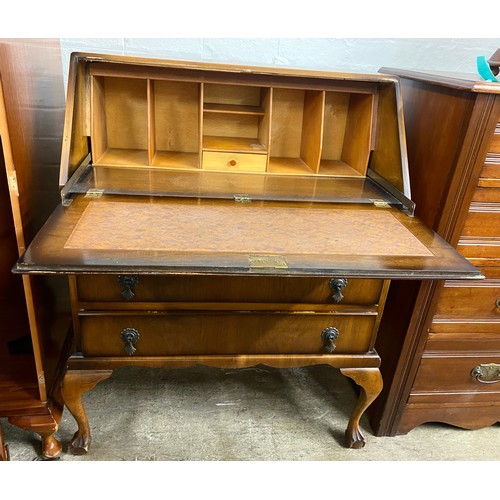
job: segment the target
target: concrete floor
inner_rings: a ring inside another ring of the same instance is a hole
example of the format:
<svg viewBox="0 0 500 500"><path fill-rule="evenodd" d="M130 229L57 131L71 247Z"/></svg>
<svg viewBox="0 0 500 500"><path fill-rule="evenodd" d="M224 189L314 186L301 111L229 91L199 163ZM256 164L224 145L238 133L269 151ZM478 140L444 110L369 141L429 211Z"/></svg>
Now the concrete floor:
<svg viewBox="0 0 500 500"><path fill-rule="evenodd" d="M496 461L500 459L500 426L469 431L442 424L424 424L402 437L375 437L365 415L361 425L368 443L362 450L347 449L342 446L344 430L357 398L354 388L338 371L325 366L280 370L264 367L236 370L226 370L197 366L189 369L161 370L142 368L121 368L84 397L94 440L86 456L73 456L67 452L67 445L77 425L66 409L57 434L65 446L60 459L64 461L483 461ZM10 446L11 461L32 461L41 450L38 435L17 429L2 418L5 440Z"/></svg>

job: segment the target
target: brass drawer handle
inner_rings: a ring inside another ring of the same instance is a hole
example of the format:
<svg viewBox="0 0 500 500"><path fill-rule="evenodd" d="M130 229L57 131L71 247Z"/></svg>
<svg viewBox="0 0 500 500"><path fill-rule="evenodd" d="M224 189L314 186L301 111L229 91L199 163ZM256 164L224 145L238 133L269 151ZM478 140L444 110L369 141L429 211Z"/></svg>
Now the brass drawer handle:
<svg viewBox="0 0 500 500"><path fill-rule="evenodd" d="M229 161L229 165L231 166L235 166L237 165L237 161L233 159Z"/></svg>
<svg viewBox="0 0 500 500"><path fill-rule="evenodd" d="M500 364L494 363L487 364L481 364L475 367L471 372L471 376L475 377L478 382L486 384L490 384L500 382Z"/></svg>
<svg viewBox="0 0 500 500"><path fill-rule="evenodd" d="M500 297L496 300L495 304L496 308L500 308Z"/></svg>
<svg viewBox="0 0 500 500"><path fill-rule="evenodd" d="M132 328L126 328L121 331L120 338L124 344L124 349L127 355L132 356L136 351L135 345L140 338L140 334L136 329Z"/></svg>
<svg viewBox="0 0 500 500"><path fill-rule="evenodd" d="M134 275L121 275L118 277L118 281L122 289L121 293L122 297L126 300L132 300L135 296L135 288L139 282L138 277Z"/></svg>
<svg viewBox="0 0 500 500"><path fill-rule="evenodd" d="M323 349L328 353L332 353L335 350L336 346L333 342L339 337L339 330L334 327L328 327L323 330L321 334L321 338L325 345Z"/></svg>
<svg viewBox="0 0 500 500"><path fill-rule="evenodd" d="M348 283L347 278L332 278L329 282L329 288L331 289L332 293L331 299L336 303L340 303L343 300L344 296L341 292L347 287Z"/></svg>

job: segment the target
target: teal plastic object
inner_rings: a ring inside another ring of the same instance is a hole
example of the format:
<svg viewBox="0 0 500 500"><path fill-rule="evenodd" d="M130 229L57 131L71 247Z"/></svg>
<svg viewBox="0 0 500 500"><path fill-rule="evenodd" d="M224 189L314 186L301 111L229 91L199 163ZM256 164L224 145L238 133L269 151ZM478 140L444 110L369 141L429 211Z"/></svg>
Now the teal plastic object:
<svg viewBox="0 0 500 500"><path fill-rule="evenodd" d="M500 82L495 76L492 71L487 61L485 56L477 56L477 69L479 74L485 81L494 82Z"/></svg>

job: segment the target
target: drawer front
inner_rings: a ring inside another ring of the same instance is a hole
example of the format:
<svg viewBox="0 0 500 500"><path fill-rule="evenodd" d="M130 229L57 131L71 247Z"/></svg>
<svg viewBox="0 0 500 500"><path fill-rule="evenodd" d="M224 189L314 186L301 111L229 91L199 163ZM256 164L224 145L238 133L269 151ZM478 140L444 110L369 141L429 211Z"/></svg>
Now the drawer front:
<svg viewBox="0 0 500 500"><path fill-rule="evenodd" d="M500 153L500 122L498 122L496 127L489 150L490 153Z"/></svg>
<svg viewBox="0 0 500 500"><path fill-rule="evenodd" d="M339 287L342 297L340 304L366 305L378 304L384 281L376 279L351 279L345 280L322 278L266 277L190 276L163 276L141 275L137 276L99 275L83 275L76 278L79 301L92 302L192 302L271 303L332 304L336 303L333 297Z"/></svg>
<svg viewBox="0 0 500 500"><path fill-rule="evenodd" d="M482 239L468 238L462 238L459 242L457 249L461 255L468 259L472 264L478 267L489 266L500 266L500 238L486 238Z"/></svg>
<svg viewBox="0 0 500 500"><path fill-rule="evenodd" d="M441 293L436 312L436 316L488 316L500 318L500 280L485 280L482 282L475 282L466 286L462 284L458 286L457 282L447 282Z"/></svg>
<svg viewBox="0 0 500 500"><path fill-rule="evenodd" d="M488 154L482 170L480 176L479 185L486 183L490 180L495 181L500 180L500 152L493 154Z"/></svg>
<svg viewBox="0 0 500 500"><path fill-rule="evenodd" d="M228 153L216 152L204 152L203 155L202 168L208 170L238 171L253 172L265 172L267 163L267 155L263 154Z"/></svg>
<svg viewBox="0 0 500 500"><path fill-rule="evenodd" d="M462 236L469 237L492 238L496 238L500 237L500 204L492 204L490 205L472 205L464 225Z"/></svg>
<svg viewBox="0 0 500 500"><path fill-rule="evenodd" d="M424 394L448 393L454 393L458 394L465 393L469 394L466 400L470 401L475 397L480 399L482 395L486 395L488 401L500 401L500 370L500 353L496 353L473 356L424 356L421 360L410 398L410 404L413 396L419 396L421 400Z"/></svg>
<svg viewBox="0 0 500 500"><path fill-rule="evenodd" d="M472 201L478 203L500 203L500 179L498 180L480 180L480 186L475 190Z"/></svg>
<svg viewBox="0 0 500 500"><path fill-rule="evenodd" d="M231 354L321 354L329 344L322 331L331 327L338 329L338 337L332 341L335 346L334 353L364 353L370 349L377 315L352 316L317 314L256 313L252 312L228 313L200 313L172 314L83 314L79 316L82 352L87 356L153 356Z"/></svg>

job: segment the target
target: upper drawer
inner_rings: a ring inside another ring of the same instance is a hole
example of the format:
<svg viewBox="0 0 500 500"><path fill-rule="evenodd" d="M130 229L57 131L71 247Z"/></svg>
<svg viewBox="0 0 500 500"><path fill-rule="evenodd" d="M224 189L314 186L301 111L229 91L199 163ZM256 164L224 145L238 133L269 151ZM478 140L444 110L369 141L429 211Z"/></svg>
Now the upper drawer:
<svg viewBox="0 0 500 500"><path fill-rule="evenodd" d="M371 279L356 279L276 277L189 276L156 276L150 275L128 276L106 275L81 275L76 278L78 299L84 302L193 302L272 303L335 304L333 297L339 287L342 297L340 304L367 305L377 304L382 290L383 280Z"/></svg>
<svg viewBox="0 0 500 500"><path fill-rule="evenodd" d="M436 312L436 316L458 315L461 316L491 316L500 318L500 279L485 279L487 280L476 282L446 282L444 287L440 295Z"/></svg>

